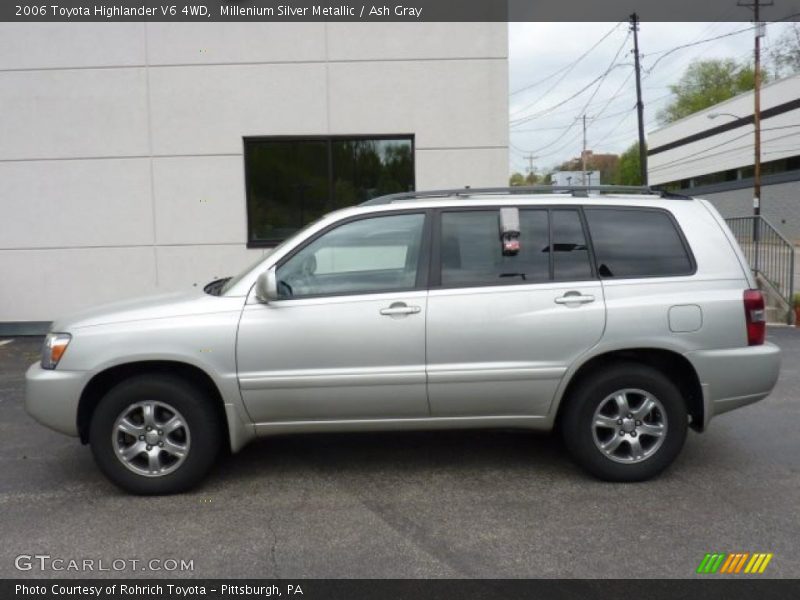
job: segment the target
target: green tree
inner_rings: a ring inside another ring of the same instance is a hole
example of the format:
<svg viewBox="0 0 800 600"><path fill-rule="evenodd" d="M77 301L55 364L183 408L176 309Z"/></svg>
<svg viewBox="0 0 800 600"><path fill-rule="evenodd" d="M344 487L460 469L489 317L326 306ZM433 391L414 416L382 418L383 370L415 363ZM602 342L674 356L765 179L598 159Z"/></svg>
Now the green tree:
<svg viewBox="0 0 800 600"><path fill-rule="evenodd" d="M686 70L677 83L669 86L674 98L657 116L662 123L670 123L728 99L738 94L754 88L754 70L750 65L739 63L732 59L714 59L693 62ZM762 82L768 78L762 76Z"/></svg>
<svg viewBox="0 0 800 600"><path fill-rule="evenodd" d="M800 24L796 23L792 23L782 35L778 38L777 42L773 44L768 56L770 65L774 73L778 77L785 77L800 72Z"/></svg>
<svg viewBox="0 0 800 600"><path fill-rule="evenodd" d="M514 186L525 186L534 185L540 182L540 178L534 173L528 173L527 175L523 175L518 172L513 172L509 179L509 185L513 187Z"/></svg>
<svg viewBox="0 0 800 600"><path fill-rule="evenodd" d="M620 185L642 185L639 155L639 144L637 142L632 145L620 156L615 184Z"/></svg>

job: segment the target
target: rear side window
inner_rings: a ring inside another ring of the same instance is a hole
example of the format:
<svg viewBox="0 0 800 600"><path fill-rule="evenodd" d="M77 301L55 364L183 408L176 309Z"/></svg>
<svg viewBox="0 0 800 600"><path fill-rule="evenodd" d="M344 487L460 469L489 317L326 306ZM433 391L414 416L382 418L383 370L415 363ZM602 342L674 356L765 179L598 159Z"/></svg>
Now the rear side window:
<svg viewBox="0 0 800 600"><path fill-rule="evenodd" d="M554 268L554 279L559 280L583 280L592 278L592 274L588 249L581 222L578 212L574 210L555 210L551 212L552 226L552 245Z"/></svg>
<svg viewBox="0 0 800 600"><path fill-rule="evenodd" d="M693 264L674 222L667 213L659 210L635 209L585 209L599 274L603 278L659 277L688 275L693 272Z"/></svg>
<svg viewBox="0 0 800 600"><path fill-rule="evenodd" d="M443 212L441 226L441 284L449 287L460 286L503 285L517 283L533 283L557 280L584 280L593 278L587 245L578 211L573 209L520 209L520 250L517 255L503 256L499 233L499 211L493 210Z"/></svg>
<svg viewBox="0 0 800 600"><path fill-rule="evenodd" d="M442 214L441 251L441 282L446 286L500 285L523 282L540 282L549 280L548 229L548 215L546 210L520 211L520 231L521 250L516 256L503 256L499 233L499 212L494 210L447 212Z"/></svg>

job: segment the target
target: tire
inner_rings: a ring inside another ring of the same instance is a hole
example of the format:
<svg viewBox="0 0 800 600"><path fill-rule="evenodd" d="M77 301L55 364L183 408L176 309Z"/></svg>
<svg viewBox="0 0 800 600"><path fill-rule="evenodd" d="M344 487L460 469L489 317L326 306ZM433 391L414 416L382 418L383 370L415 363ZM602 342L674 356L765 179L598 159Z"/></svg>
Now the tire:
<svg viewBox="0 0 800 600"><path fill-rule="evenodd" d="M688 423L686 404L677 387L660 371L637 362L618 363L591 374L579 383L567 402L561 421L561 430L566 446L577 463L586 470L600 479L617 482L631 482L647 480L659 474L672 463L679 453L686 439Z"/></svg>
<svg viewBox="0 0 800 600"><path fill-rule="evenodd" d="M154 374L137 376L123 381L111 389L100 401L92 417L89 430L89 440L94 458L101 471L117 486L130 493L142 495L160 495L184 492L197 485L206 475L213 465L222 445L222 433L218 413L207 395L185 380L168 375Z"/></svg>

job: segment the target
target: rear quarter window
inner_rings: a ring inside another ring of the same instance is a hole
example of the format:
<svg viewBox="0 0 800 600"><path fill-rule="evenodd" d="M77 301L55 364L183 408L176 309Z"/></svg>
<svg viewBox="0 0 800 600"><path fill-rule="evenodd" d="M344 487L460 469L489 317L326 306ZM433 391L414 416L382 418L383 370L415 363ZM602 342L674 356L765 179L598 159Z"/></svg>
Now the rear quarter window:
<svg viewBox="0 0 800 600"><path fill-rule="evenodd" d="M694 264L675 222L666 211L649 209L608 209L593 208L585 211L600 277L608 279L676 276L689 275L694 272Z"/></svg>

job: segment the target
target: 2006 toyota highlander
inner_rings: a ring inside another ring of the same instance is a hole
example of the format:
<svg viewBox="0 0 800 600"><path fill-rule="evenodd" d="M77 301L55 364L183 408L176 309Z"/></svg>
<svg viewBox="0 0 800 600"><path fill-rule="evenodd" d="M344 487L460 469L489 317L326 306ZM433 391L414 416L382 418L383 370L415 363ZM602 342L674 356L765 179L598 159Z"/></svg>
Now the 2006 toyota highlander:
<svg viewBox="0 0 800 600"><path fill-rule="evenodd" d="M114 483L133 493L156 494L184 491L202 480L224 445L235 451L257 436L303 432L494 427L560 431L574 459L594 476L613 481L644 480L664 470L680 452L689 427L702 432L712 417L767 397L778 380L780 349L765 341L764 299L733 236L715 209L707 201L636 189L595 187L509 190L459 190L391 195L331 213L306 227L236 277L212 282L201 291L124 301L56 321L45 340L41 360L27 370L26 409L41 423L90 444L98 466Z"/></svg>

